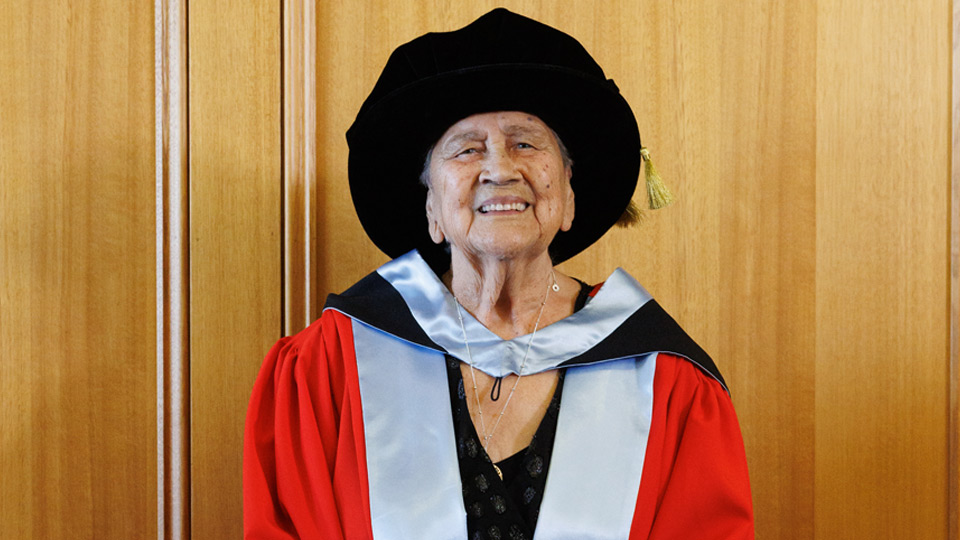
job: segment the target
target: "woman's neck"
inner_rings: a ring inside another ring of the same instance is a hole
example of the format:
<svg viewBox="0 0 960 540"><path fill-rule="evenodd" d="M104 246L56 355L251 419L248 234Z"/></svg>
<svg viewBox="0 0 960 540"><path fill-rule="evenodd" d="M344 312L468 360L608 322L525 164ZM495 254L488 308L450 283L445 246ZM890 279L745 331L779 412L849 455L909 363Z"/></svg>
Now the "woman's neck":
<svg viewBox="0 0 960 540"><path fill-rule="evenodd" d="M509 339L532 332L539 317L541 328L572 313L572 304L569 300L571 278L555 273L547 253L533 260L494 260L476 259L454 252L451 262L451 269L443 277L444 282L463 307L488 328L502 338ZM548 291L555 281L561 286L560 292Z"/></svg>

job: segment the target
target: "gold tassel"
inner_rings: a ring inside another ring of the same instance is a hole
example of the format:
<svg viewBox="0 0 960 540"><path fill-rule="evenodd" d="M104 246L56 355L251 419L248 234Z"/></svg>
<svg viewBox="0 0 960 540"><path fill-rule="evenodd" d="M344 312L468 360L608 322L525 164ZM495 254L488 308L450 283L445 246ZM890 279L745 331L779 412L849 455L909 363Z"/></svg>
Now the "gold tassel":
<svg viewBox="0 0 960 540"><path fill-rule="evenodd" d="M640 151L644 166L644 174L650 209L655 210L665 207L674 202L674 197L665 185L653 164L648 149L644 146ZM617 226L625 228L641 224L644 217L644 212L632 199L616 223Z"/></svg>
<svg viewBox="0 0 960 540"><path fill-rule="evenodd" d="M644 146L640 151L644 166L645 181L649 200L649 208L653 210L661 209L675 201L673 196L664 184L653 164L648 149Z"/></svg>

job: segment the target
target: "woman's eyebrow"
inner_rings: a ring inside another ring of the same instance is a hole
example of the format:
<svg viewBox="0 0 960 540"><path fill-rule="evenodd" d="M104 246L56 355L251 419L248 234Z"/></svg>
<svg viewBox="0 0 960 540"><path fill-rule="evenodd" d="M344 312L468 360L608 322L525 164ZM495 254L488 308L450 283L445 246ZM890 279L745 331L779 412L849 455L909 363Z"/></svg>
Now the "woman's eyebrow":
<svg viewBox="0 0 960 540"><path fill-rule="evenodd" d="M453 136L443 143L442 148L446 149L457 146L465 142L471 142L485 140L485 134L479 131L472 130L462 133Z"/></svg>
<svg viewBox="0 0 960 540"><path fill-rule="evenodd" d="M518 124L515 124L504 127L503 132L507 135L513 137L519 136L534 137L542 137L546 135L546 131L538 126L533 126Z"/></svg>

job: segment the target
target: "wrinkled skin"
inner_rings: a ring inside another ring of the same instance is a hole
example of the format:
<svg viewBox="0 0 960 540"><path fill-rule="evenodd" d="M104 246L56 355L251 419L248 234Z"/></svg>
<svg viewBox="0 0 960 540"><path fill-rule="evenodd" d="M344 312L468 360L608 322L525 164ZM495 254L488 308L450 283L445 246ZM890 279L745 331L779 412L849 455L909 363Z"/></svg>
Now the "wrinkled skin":
<svg viewBox="0 0 960 540"><path fill-rule="evenodd" d="M470 116L451 126L434 147L429 168L430 189L426 208L432 239L436 242L449 241L453 258L461 256L471 260L535 259L547 256L547 248L558 230L570 230L574 215L574 196L570 184L571 169L565 166L559 146L551 130L538 117L520 112L496 112ZM513 206L498 211L487 206L497 203Z"/></svg>

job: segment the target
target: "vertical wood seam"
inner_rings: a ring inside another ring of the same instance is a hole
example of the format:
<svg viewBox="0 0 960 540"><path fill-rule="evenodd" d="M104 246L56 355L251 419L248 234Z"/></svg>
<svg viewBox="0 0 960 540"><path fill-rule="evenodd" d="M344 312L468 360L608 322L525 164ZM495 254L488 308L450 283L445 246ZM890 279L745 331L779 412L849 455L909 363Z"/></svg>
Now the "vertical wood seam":
<svg viewBox="0 0 960 540"><path fill-rule="evenodd" d="M165 509L164 498L166 477L164 473L165 465L165 445L164 428L165 424L164 403L165 357L164 337L165 333L164 240L165 207L164 202L165 138L164 121L166 117L165 111L164 86L165 17L163 1L155 0L154 7L154 72L155 94L154 100L155 112L155 284L156 310L156 425L157 451L156 455L157 493L157 532L159 540L163 540L163 532L165 528Z"/></svg>
<svg viewBox="0 0 960 540"><path fill-rule="evenodd" d="M315 80L316 43L314 22L315 0L283 0L281 11L283 33L281 93L283 123L281 141L283 160L283 245L281 250L283 259L283 333L292 333L304 328L318 315L316 303L313 299L315 226L316 209Z"/></svg>
<svg viewBox="0 0 960 540"><path fill-rule="evenodd" d="M187 244L189 227L188 184L189 148L188 143L187 0L155 0L156 210L157 358L157 532L159 540L187 540L190 535L189 403L189 251Z"/></svg>
<svg viewBox="0 0 960 540"><path fill-rule="evenodd" d="M301 144L304 154L305 199L307 203L304 226L305 245L304 272L306 276L304 294L306 325L310 324L319 314L313 294L315 280L313 259L316 252L315 222L317 209L316 196L316 43L315 0L303 0L303 14L301 26L304 34L303 69L304 92L302 120L304 124L304 139Z"/></svg>
<svg viewBox="0 0 960 540"><path fill-rule="evenodd" d="M951 60L950 137L950 154L948 159L950 175L950 255L949 284L950 289L949 324L949 409L948 458L948 539L960 540L960 395L960 331L960 0L953 0L950 35L951 48L950 55Z"/></svg>
<svg viewBox="0 0 960 540"><path fill-rule="evenodd" d="M286 79L287 71L286 65L289 57L287 33L289 8L289 0L280 1L279 17L279 24L281 41L279 65L280 69L279 77L280 93L280 156L281 160L280 169L281 173L280 182L280 221L279 228L281 232L280 245L281 269L280 278L280 336L288 334L290 315L288 311L291 305L290 290L290 283L289 238L287 212L289 207L287 186L288 182L288 165L287 151L289 143L287 130L288 120L288 102L287 93L289 85Z"/></svg>

